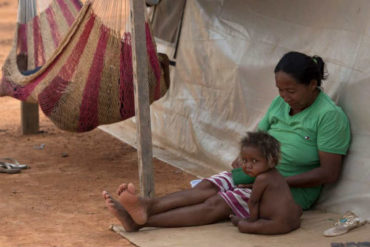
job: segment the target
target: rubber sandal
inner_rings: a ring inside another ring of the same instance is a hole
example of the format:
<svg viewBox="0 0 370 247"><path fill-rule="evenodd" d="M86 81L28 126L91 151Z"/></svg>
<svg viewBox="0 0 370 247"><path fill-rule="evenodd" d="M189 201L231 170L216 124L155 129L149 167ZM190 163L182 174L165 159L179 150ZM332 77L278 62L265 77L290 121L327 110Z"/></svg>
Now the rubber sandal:
<svg viewBox="0 0 370 247"><path fill-rule="evenodd" d="M323 232L323 236L329 237L338 236L344 234L353 229L363 225L367 222L366 220L359 217L351 211L347 211L335 224L334 227L328 229Z"/></svg>
<svg viewBox="0 0 370 247"><path fill-rule="evenodd" d="M0 173L3 173L12 174L18 173L22 170L18 168L14 168L8 165L9 164L5 162L1 162L0 160Z"/></svg>
<svg viewBox="0 0 370 247"><path fill-rule="evenodd" d="M0 162L5 163L10 167L14 169L25 169L29 168L28 166L24 164L20 164L17 160L10 158L2 158L1 157Z"/></svg>

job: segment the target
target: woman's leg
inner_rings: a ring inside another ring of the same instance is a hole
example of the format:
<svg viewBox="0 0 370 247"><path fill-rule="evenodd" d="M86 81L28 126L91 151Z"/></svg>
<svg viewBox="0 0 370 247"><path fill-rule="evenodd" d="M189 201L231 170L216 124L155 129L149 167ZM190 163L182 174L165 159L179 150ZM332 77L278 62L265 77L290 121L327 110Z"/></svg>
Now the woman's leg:
<svg viewBox="0 0 370 247"><path fill-rule="evenodd" d="M133 221L131 217L119 202L112 198L110 194L104 190L102 194L108 209L111 213L114 216L119 220L126 231L129 232L137 231L140 227Z"/></svg>
<svg viewBox="0 0 370 247"><path fill-rule="evenodd" d="M153 215L149 217L147 223L143 226L158 227L180 227L191 226L204 225L218 222L224 220L228 219L232 211L228 204L224 200L222 197L217 194L198 204L177 208L161 213ZM122 205L125 207L128 205Z"/></svg>
<svg viewBox="0 0 370 247"><path fill-rule="evenodd" d="M207 181L203 181L203 185L200 186L196 188L174 193L173 194L156 199L144 199L136 195L134 185L131 183L127 185L127 189L120 193L118 198L118 202L122 205L132 218L138 225L144 225L147 221L150 216L157 215L162 213L166 213L177 208L182 209L186 207L193 206L198 206L207 200L209 202L203 206L211 205L208 199L217 196L218 187L214 188L212 184ZM206 187L202 189L202 186Z"/></svg>
<svg viewBox="0 0 370 247"><path fill-rule="evenodd" d="M135 217L138 215L130 215L126 209L133 207L126 200L124 205L112 198L108 193L104 191L103 194L106 204L109 210L121 223L127 232L137 231L143 227L149 226L156 227L171 227L192 226L209 224L228 219L232 211L225 201L217 194L209 198L203 202L195 205L181 207L158 214L150 216L145 224L137 224ZM123 196L124 192L120 197Z"/></svg>
<svg viewBox="0 0 370 247"><path fill-rule="evenodd" d="M218 187L209 181L203 180L193 188L188 189L181 191L176 192L166 195L162 197L146 199L139 197L135 195L135 189L132 184L130 187L129 194L125 194L125 199L130 201L131 205L133 202L139 205L144 208L147 215L152 215L167 211L176 208L185 206L194 205L203 202L207 199L218 193L219 189ZM126 184L121 184L116 193L120 196L126 192L127 192L129 186Z"/></svg>

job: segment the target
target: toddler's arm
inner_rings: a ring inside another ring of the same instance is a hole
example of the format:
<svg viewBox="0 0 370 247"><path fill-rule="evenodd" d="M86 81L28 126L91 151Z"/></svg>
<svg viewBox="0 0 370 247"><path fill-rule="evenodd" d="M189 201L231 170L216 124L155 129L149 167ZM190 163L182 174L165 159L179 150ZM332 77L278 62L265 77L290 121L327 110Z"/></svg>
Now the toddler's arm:
<svg viewBox="0 0 370 247"><path fill-rule="evenodd" d="M259 217L259 204L265 189L267 185L265 177L262 173L261 175L257 176L257 177L253 185L252 190L251 196L248 202L249 212L250 210L250 216L247 221L251 222L256 221Z"/></svg>

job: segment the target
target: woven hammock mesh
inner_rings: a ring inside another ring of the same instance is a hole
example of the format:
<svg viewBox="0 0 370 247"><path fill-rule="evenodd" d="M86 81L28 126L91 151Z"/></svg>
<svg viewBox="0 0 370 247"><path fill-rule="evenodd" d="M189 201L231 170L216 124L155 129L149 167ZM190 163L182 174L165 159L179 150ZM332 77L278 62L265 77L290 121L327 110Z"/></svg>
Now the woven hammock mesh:
<svg viewBox="0 0 370 247"><path fill-rule="evenodd" d="M15 37L13 48L3 66L3 76L0 86L0 90L3 95L8 95L27 102L38 102L44 113L61 129L80 132L91 130L100 125L116 122L132 117L135 113L130 24L128 0L96 0L92 2L88 1L83 5L77 0L53 0L48 7L25 24L19 24ZM151 102L158 99L166 93L169 85L165 80L164 71L158 58L154 41L151 35L149 26L146 22L146 37L148 64L148 82Z"/></svg>

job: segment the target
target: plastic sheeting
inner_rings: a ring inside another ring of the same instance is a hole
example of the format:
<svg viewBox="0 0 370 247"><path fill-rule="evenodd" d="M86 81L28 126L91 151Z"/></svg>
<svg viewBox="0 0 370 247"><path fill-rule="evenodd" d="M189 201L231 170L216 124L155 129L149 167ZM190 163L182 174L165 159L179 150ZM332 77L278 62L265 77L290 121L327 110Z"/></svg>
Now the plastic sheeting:
<svg viewBox="0 0 370 247"><path fill-rule="evenodd" d="M337 184L326 186L317 207L321 209L341 213L347 210L352 210L361 216L369 218L370 192L370 109L368 105L370 98L370 1L330 0L323 1L315 0L265 0L261 1L245 0L188 0L186 7L174 78L169 92L165 97L151 106L151 116L153 136L154 153L157 157L200 176L207 176L221 170L230 169L230 163L238 153L238 142L247 130L254 130L267 109L271 101L278 93L275 87L273 70L280 57L288 51L295 50L311 55L320 55L327 64L329 79L323 83L324 90L344 109L350 119L353 139L349 153L346 158L341 179ZM135 145L135 124L132 119L105 129L129 143Z"/></svg>
<svg viewBox="0 0 370 247"><path fill-rule="evenodd" d="M154 11L154 15L151 22L152 23L153 33L158 38L169 43L176 43L178 35L179 29L185 6L186 0L175 0L177 1L169 0L161 0L160 4L156 6Z"/></svg>

